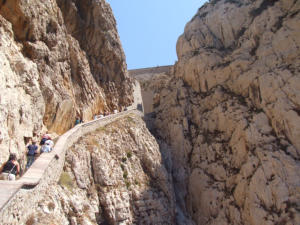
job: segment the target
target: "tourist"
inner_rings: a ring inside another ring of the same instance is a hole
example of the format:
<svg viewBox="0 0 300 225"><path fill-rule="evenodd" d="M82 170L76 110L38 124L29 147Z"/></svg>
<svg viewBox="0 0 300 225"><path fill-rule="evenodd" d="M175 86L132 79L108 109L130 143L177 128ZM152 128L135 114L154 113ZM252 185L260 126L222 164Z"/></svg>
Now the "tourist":
<svg viewBox="0 0 300 225"><path fill-rule="evenodd" d="M52 151L54 144L54 143L51 139L51 137L49 137L49 139L45 141L45 143L41 148L41 153L47 152L48 153Z"/></svg>
<svg viewBox="0 0 300 225"><path fill-rule="evenodd" d="M50 137L49 134L48 135L47 133L43 135L42 138L41 142L40 143L41 146L45 144L45 143L49 138Z"/></svg>
<svg viewBox="0 0 300 225"><path fill-rule="evenodd" d="M81 123L81 120L77 117L75 122L75 126Z"/></svg>
<svg viewBox="0 0 300 225"><path fill-rule="evenodd" d="M1 176L0 177L1 180L14 180L16 179L16 175L19 174L20 170L20 166L16 159L16 154L12 153L11 153L7 162L2 165L0 169Z"/></svg>
<svg viewBox="0 0 300 225"><path fill-rule="evenodd" d="M28 149L27 156L27 160L26 169L28 169L33 163L35 159L35 157L38 152L38 146L36 145L36 141L33 141L32 139L32 144L28 145L27 148Z"/></svg>
<svg viewBox="0 0 300 225"><path fill-rule="evenodd" d="M54 143L51 138L50 136L49 138L45 143L45 144L50 146L52 149L54 145Z"/></svg>

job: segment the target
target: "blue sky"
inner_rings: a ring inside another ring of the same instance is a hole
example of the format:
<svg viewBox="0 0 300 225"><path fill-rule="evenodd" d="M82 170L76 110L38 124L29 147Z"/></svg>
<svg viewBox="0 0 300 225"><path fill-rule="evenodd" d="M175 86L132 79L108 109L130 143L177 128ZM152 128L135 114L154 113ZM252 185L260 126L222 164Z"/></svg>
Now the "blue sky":
<svg viewBox="0 0 300 225"><path fill-rule="evenodd" d="M133 69L174 64L177 59L176 50L176 43L178 38L183 32L186 24L196 13L206 0L137 0L106 0L111 6L117 22L117 26L123 48L125 52L128 69Z"/></svg>

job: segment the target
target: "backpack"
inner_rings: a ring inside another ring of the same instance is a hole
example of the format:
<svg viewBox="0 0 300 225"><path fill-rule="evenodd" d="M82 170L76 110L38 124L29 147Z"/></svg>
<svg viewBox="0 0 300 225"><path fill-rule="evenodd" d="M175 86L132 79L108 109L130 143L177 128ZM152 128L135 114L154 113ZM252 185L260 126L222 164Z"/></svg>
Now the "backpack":
<svg viewBox="0 0 300 225"><path fill-rule="evenodd" d="M16 175L17 171L16 165L10 160L11 161L6 162L4 166L3 171L4 172L10 173Z"/></svg>
<svg viewBox="0 0 300 225"><path fill-rule="evenodd" d="M44 145L46 140L48 140L48 139L44 137L45 138L42 138L41 142L40 140L40 145Z"/></svg>

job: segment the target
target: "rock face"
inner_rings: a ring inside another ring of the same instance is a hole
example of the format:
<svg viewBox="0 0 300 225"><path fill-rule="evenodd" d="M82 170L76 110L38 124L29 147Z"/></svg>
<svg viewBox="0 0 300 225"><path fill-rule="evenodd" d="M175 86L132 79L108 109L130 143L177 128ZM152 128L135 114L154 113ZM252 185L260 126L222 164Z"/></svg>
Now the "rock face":
<svg viewBox="0 0 300 225"><path fill-rule="evenodd" d="M129 93L131 93L131 87L129 78L127 74L127 67L125 57L116 28L116 22L113 16L111 8L105 1L93 0L57 0L57 2L62 11L66 27L69 33L79 42L80 46L86 54L94 80L103 88L106 94L106 101L109 107L119 109L123 106L128 104L131 100Z"/></svg>
<svg viewBox="0 0 300 225"><path fill-rule="evenodd" d="M155 135L170 147L161 149L172 168L177 202L184 214L192 217L196 224L247 224L251 225L270 224L300 224L300 191L300 176L298 172L300 168L300 85L299 67L300 63L300 13L300 1L286 0L268 1L264 0L242 1L215 0L204 5L186 26L177 43L178 61L175 66L174 76L166 88L157 93L159 103L155 109Z"/></svg>
<svg viewBox="0 0 300 225"><path fill-rule="evenodd" d="M0 144L1 162L5 161L9 152L17 152L19 159L25 150L24 145L30 137L39 137L40 133L46 130L60 134L73 126L76 115L81 117L85 120L91 119L93 114L105 111L119 110L128 105L132 102L132 89L131 80L127 74L125 59L116 29L116 23L109 5L103 0L77 1L57 1L47 0L43 1L31 0L27 1L15 0L0 0L0 46L1 50L0 79L1 92L0 99L0 128L2 132L3 140Z"/></svg>
<svg viewBox="0 0 300 225"><path fill-rule="evenodd" d="M172 178L163 165L158 145L154 138L149 132L140 117L131 115L97 130L97 131L83 137L68 150L64 169L59 182L48 187L43 194L43 200L33 206L32 215L28 217L26 221L34 220L32 224L115 224L175 224L175 200L172 185Z"/></svg>

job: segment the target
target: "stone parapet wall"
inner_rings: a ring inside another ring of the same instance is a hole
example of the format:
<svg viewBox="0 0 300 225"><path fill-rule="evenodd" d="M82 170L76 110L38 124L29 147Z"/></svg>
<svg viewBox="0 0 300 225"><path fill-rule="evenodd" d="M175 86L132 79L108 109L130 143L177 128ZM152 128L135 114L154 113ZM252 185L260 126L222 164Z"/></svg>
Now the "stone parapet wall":
<svg viewBox="0 0 300 225"><path fill-rule="evenodd" d="M128 71L130 75L130 76L134 77L139 76L145 74L151 74L164 73L168 73L172 70L173 66L172 65L168 65L166 66L159 66L155 67L145 68L130 70Z"/></svg>
<svg viewBox="0 0 300 225"><path fill-rule="evenodd" d="M141 87L140 93L141 93L144 111L145 114L149 114L153 112L153 106L155 103L155 93L157 89L161 89L167 79L171 77L171 73L172 75L174 73L172 65L165 66L146 68L131 70L129 70L129 72L130 76L136 79L139 83Z"/></svg>
<svg viewBox="0 0 300 225"><path fill-rule="evenodd" d="M142 116L142 113L136 110L129 110L116 114L82 124L76 126L61 136L58 140L52 152L43 154L37 159L33 165L43 160L42 156L51 158L48 163L39 180L37 185L35 187L35 181L31 184L30 184L27 173L15 184L18 185L22 182L24 184L22 188L18 190L16 194L12 194L8 203L3 206L0 212L0 224L20 224L20 221L24 221L31 216L32 212L30 209L43 199L49 185L54 184L58 182L64 165L66 151L81 137L90 132L94 131L98 128L106 125L116 120L132 113ZM31 167L28 171L29 174Z"/></svg>

